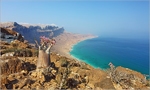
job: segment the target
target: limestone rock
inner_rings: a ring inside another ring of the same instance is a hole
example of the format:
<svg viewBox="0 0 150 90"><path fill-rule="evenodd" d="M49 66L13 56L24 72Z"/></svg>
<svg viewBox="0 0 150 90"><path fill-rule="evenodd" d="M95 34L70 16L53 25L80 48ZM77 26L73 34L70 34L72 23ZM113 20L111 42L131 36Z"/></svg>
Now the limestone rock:
<svg viewBox="0 0 150 90"><path fill-rule="evenodd" d="M27 85L31 85L32 81L31 79L27 78L26 78L22 80L18 83L19 88L17 89L22 89L23 87Z"/></svg>
<svg viewBox="0 0 150 90"><path fill-rule="evenodd" d="M14 52L8 52L10 53L6 53L1 56L3 57L9 57L14 56Z"/></svg>
<svg viewBox="0 0 150 90"><path fill-rule="evenodd" d="M37 72L32 72L31 75L32 76L35 78L37 77Z"/></svg>
<svg viewBox="0 0 150 90"><path fill-rule="evenodd" d="M54 75L56 75L57 70L56 72L56 70L52 70L51 73Z"/></svg>
<svg viewBox="0 0 150 90"><path fill-rule="evenodd" d="M1 75L0 78L1 76L1 80L0 89L7 89L5 85L9 83L9 81L6 76Z"/></svg>

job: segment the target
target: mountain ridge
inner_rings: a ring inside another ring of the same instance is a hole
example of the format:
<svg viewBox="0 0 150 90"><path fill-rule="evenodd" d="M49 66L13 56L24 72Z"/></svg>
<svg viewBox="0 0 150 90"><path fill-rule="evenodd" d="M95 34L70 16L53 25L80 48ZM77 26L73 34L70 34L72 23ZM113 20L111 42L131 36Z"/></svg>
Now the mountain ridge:
<svg viewBox="0 0 150 90"><path fill-rule="evenodd" d="M25 24L20 24L16 22L4 22L6 23L2 23L1 22L0 27L13 30L23 35L25 39L29 41L30 43L34 43L34 39L37 39L35 40L39 41L39 37L41 36L45 36L50 38L55 37L59 35L64 32L65 29L63 27L59 27L56 25L41 25Z"/></svg>

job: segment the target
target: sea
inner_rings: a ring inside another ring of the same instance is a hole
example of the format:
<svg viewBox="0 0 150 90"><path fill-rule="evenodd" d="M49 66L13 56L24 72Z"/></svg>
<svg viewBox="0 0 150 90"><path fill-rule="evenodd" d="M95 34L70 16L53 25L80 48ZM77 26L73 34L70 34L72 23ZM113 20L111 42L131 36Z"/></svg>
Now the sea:
<svg viewBox="0 0 150 90"><path fill-rule="evenodd" d="M102 37L98 37L96 38L88 39L80 42L76 44L73 46L71 51L70 52L71 56L88 64L94 67L95 68L99 68L105 70L109 68L109 65L108 65L110 62L116 66L122 66L126 68L131 68L129 69L135 70L142 73L143 74L149 75L149 40L128 39L118 38L110 38Z"/></svg>

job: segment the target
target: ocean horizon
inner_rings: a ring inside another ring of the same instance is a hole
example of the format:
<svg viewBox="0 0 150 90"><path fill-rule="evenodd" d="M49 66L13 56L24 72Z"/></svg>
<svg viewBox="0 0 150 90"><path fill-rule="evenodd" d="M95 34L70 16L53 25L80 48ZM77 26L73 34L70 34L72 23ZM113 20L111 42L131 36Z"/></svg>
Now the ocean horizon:
<svg viewBox="0 0 150 90"><path fill-rule="evenodd" d="M88 64L95 68L99 68L105 70L109 68L109 65L107 65L111 62L116 66L120 66L134 70L142 73L143 74L149 75L149 41L147 40L129 39L113 38L95 37L97 38L88 39L80 42L74 45L71 50L70 53L71 56Z"/></svg>

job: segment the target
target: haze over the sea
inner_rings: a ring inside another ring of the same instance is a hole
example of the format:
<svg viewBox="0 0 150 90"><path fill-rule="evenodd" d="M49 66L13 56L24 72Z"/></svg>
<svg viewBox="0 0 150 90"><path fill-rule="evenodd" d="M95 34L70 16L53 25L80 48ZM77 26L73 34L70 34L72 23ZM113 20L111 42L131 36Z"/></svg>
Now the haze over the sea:
<svg viewBox="0 0 150 90"><path fill-rule="evenodd" d="M3 22L14 21L19 23L44 24L55 24L61 27L61 26L65 28L65 30L71 32L75 33L88 34L86 33L94 34L106 37L128 38L134 38L143 39L148 38L149 28L149 0L123 0L118 1L114 0L105 0L107 1L101 0L74 0L70 1L66 0L35 0L1 0L1 22Z"/></svg>

